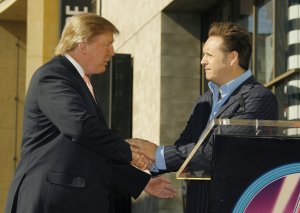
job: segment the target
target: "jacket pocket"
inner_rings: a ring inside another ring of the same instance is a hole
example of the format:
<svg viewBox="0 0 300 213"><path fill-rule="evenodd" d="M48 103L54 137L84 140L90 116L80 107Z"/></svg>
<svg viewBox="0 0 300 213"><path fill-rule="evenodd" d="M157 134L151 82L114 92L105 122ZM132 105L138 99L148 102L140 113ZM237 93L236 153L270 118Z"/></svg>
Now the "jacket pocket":
<svg viewBox="0 0 300 213"><path fill-rule="evenodd" d="M60 185L73 187L80 188L84 188L86 184L85 181L85 177L74 176L67 174L58 172L54 172L52 171L47 173L46 178L47 182L54 184Z"/></svg>

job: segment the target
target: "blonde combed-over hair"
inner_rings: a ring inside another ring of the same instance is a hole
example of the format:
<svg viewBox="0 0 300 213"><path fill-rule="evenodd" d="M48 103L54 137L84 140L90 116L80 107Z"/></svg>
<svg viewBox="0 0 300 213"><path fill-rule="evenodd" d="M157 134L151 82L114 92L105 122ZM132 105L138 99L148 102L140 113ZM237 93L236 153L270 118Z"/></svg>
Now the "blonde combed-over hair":
<svg viewBox="0 0 300 213"><path fill-rule="evenodd" d="M118 34L119 32L117 28L110 22L104 18L98 15L90 13L82 13L69 18L63 30L61 37L57 46L55 49L55 55L62 55L70 51L74 50L77 44L81 42L87 42L91 41L94 37L102 34L106 32L111 32L114 34Z"/></svg>

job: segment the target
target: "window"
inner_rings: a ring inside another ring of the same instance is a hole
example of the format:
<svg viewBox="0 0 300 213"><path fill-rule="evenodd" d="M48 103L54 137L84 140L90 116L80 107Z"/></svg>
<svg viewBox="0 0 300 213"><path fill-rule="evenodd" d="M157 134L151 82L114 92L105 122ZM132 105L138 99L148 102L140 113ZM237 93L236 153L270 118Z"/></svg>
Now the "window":
<svg viewBox="0 0 300 213"><path fill-rule="evenodd" d="M273 78L274 60L273 61L274 55L274 46L273 37L274 39L273 30L273 1L269 0L265 0L258 4L257 7L256 32L255 41L255 72L256 78L259 82L264 83L268 82Z"/></svg>

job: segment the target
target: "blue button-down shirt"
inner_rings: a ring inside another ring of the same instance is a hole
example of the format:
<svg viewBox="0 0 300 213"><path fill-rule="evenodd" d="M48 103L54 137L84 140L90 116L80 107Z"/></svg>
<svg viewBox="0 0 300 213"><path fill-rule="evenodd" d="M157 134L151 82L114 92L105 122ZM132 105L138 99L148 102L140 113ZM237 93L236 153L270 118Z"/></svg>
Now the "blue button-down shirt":
<svg viewBox="0 0 300 213"><path fill-rule="evenodd" d="M247 70L247 71L235 79L231 81L224 85L223 85L219 88L215 83L211 82L208 83L208 85L210 89L213 94L213 104L211 114L209 120L212 120L215 116L221 107L227 100L234 90L239 86L247 79L252 75L251 70ZM220 99L218 98L221 97ZM220 93L220 97L219 95Z"/></svg>
<svg viewBox="0 0 300 213"><path fill-rule="evenodd" d="M209 120L213 119L222 105L225 103L234 90L238 87L246 80L252 75L251 70L248 70L235 79L222 86L219 88L215 83L211 82L208 83L208 85L213 94L213 103L211 115ZM159 146L156 151L156 162L155 162L150 169L153 172L158 172L158 170L164 170L166 169L166 165L164 157L164 146ZM219 94L221 94L221 98L219 100Z"/></svg>

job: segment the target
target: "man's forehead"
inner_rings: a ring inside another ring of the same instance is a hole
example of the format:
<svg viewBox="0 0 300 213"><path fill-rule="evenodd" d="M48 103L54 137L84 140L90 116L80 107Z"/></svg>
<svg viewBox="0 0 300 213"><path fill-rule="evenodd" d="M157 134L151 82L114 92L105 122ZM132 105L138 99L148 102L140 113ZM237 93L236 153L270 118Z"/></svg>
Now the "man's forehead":
<svg viewBox="0 0 300 213"><path fill-rule="evenodd" d="M96 35L94 37L93 36L91 40L98 41L113 42L114 42L114 36L112 32L106 32Z"/></svg>
<svg viewBox="0 0 300 213"><path fill-rule="evenodd" d="M212 48L214 48L212 49L218 48L222 49L223 45L223 39L221 37L217 36L210 36L205 43L203 47L203 50L208 50Z"/></svg>

